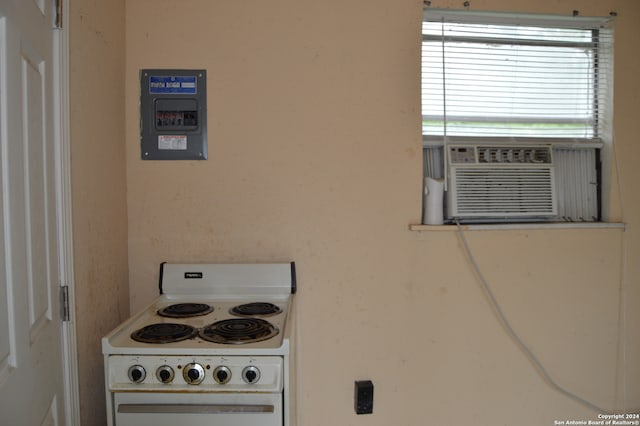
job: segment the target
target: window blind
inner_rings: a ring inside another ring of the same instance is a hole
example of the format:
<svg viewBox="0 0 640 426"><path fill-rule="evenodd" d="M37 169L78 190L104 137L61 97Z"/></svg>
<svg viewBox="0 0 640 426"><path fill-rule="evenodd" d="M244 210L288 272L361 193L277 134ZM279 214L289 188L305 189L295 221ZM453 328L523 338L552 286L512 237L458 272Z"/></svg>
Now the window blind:
<svg viewBox="0 0 640 426"><path fill-rule="evenodd" d="M469 14L425 10L422 28L422 126L424 140L442 143L448 136L577 139L598 140L609 124L608 120L612 89L612 31L606 18L572 18Z"/></svg>

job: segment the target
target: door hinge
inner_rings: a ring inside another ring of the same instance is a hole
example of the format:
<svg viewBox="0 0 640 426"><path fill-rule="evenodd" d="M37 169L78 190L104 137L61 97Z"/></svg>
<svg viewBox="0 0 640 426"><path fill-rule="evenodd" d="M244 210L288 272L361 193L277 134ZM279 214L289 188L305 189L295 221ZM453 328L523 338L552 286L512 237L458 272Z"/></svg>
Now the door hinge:
<svg viewBox="0 0 640 426"><path fill-rule="evenodd" d="M68 287L69 286L63 285L60 288L60 301L61 317L62 321L67 322L70 320L69 298Z"/></svg>
<svg viewBox="0 0 640 426"><path fill-rule="evenodd" d="M62 29L63 27L63 4L64 0L54 0L54 11L55 15L54 22L54 29Z"/></svg>

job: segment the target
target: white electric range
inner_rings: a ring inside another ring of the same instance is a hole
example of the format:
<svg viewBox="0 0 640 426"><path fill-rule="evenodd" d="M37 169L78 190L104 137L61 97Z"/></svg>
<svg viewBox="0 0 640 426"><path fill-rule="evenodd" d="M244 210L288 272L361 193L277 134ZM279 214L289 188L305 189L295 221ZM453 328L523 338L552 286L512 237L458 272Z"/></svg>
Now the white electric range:
<svg viewBox="0 0 640 426"><path fill-rule="evenodd" d="M108 423L112 426L164 426L179 424L186 426L289 426L292 415L292 312L296 281L295 266L293 262L264 264L162 264L160 272L160 295L145 309L134 315L102 339L104 357Z"/></svg>

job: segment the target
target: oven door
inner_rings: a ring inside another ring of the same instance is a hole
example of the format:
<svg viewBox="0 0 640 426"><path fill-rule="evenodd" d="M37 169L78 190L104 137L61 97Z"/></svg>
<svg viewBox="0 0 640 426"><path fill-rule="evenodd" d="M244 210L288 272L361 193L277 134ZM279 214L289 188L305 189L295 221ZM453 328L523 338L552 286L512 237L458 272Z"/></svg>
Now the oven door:
<svg viewBox="0 0 640 426"><path fill-rule="evenodd" d="M115 426L174 426L178 425L205 426L283 426L283 397L281 393L229 393L225 394L211 393L164 393L120 392L113 395Z"/></svg>

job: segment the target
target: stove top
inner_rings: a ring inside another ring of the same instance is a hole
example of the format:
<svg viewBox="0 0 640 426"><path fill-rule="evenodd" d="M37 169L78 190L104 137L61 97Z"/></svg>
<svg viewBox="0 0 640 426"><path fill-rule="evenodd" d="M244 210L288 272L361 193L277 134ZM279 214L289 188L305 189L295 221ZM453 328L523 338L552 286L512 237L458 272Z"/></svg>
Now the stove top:
<svg viewBox="0 0 640 426"><path fill-rule="evenodd" d="M131 333L131 337L134 341L153 344L162 344L178 342L198 336L206 341L223 344L244 344L253 343L269 339L277 335L280 329L266 320L256 317L277 315L283 312L279 306L270 302L253 302L236 305L229 310L229 315L242 317L218 320L201 328L189 325L189 320L215 312L214 306L204 303L181 302L168 305L157 310L158 316L184 320L188 323L178 323L158 322L147 325Z"/></svg>
<svg viewBox="0 0 640 426"><path fill-rule="evenodd" d="M213 352L224 354L249 352L258 354L262 351L276 352L286 349L288 332L287 327L287 318L289 314L289 297L271 298L258 300L236 299L200 299L196 302L163 295L146 308L123 323L103 340L103 352L108 353L132 353L151 354L160 352L169 354L186 353ZM207 305L206 309L191 316L183 316L191 310L190 305ZM256 306L270 306L268 313L262 315ZM170 317L165 313L170 311ZM248 308L241 307L249 304Z"/></svg>
<svg viewBox="0 0 640 426"><path fill-rule="evenodd" d="M290 315L292 296L295 291L295 269L293 263L270 264L162 264L160 270L160 295L146 308L131 317L102 339L103 354L178 355L277 355L288 353L289 338L288 319Z"/></svg>

